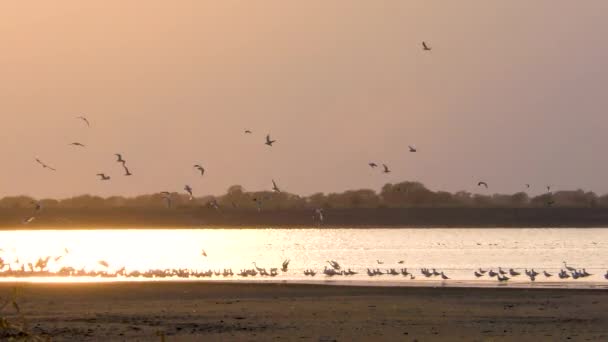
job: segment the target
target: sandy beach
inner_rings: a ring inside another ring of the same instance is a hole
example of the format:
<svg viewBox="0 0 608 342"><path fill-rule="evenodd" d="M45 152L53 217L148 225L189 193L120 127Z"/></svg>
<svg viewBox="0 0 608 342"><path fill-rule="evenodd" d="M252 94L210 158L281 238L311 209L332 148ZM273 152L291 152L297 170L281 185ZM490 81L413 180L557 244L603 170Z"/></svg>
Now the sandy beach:
<svg viewBox="0 0 608 342"><path fill-rule="evenodd" d="M409 288L268 284L235 284L192 282L184 283L161 283L59 284L0 284L0 294L6 299L17 287L17 301L32 333L58 341L161 340L163 334L166 341L296 340L301 341L422 341L445 340L477 341L604 340L608 338L608 293L604 290L483 288ZM4 317L18 321L15 309L11 307L4 310Z"/></svg>

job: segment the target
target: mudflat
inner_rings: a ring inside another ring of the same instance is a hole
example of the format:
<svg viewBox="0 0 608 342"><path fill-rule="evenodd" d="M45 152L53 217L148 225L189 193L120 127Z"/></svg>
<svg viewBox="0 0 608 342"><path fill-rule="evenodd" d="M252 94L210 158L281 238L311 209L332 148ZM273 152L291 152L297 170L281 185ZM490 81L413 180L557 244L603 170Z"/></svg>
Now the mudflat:
<svg viewBox="0 0 608 342"><path fill-rule="evenodd" d="M0 294L4 298L11 296L16 287L16 301L31 333L55 341L112 341L129 340L152 341L259 341L280 340L315 341L552 341L568 340L581 341L608 340L608 290L487 288L369 287L280 284L185 282L146 282L142 283L35 284L31 283L0 283ZM14 306L6 306L2 315L10 321L20 322Z"/></svg>

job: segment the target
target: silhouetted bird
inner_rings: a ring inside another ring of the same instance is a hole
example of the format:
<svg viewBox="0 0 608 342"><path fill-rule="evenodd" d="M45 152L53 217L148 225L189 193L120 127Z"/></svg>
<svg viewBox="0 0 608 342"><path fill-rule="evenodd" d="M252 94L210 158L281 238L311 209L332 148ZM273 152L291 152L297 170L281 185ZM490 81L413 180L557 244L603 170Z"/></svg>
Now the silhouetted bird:
<svg viewBox="0 0 608 342"><path fill-rule="evenodd" d="M201 255L207 257L207 254L204 249L203 249L201 253Z"/></svg>
<svg viewBox="0 0 608 342"><path fill-rule="evenodd" d="M384 169L383 173L384 172L385 173L389 173L391 172L387 165L386 164L382 164Z"/></svg>
<svg viewBox="0 0 608 342"><path fill-rule="evenodd" d="M250 130L245 130L244 133L247 134L252 134L252 131Z"/></svg>
<svg viewBox="0 0 608 342"><path fill-rule="evenodd" d="M415 146L410 146L412 145L408 146L409 148L409 152L413 152L411 153L417 152L417 148L416 150Z"/></svg>
<svg viewBox="0 0 608 342"><path fill-rule="evenodd" d="M68 145L70 145L80 147L84 147L86 146L81 143L77 142L74 142Z"/></svg>
<svg viewBox="0 0 608 342"><path fill-rule="evenodd" d="M192 189L189 185L185 185L184 190L188 193L190 197L189 199L192 200L193 198L193 194Z"/></svg>
<svg viewBox="0 0 608 342"><path fill-rule="evenodd" d="M106 175L103 173L98 173L97 176L99 176L101 181L106 181L111 179L111 177Z"/></svg>
<svg viewBox="0 0 608 342"><path fill-rule="evenodd" d="M109 268L109 266L108 262L104 261L105 260L102 260L98 261L99 264L107 268L108 266Z"/></svg>
<svg viewBox="0 0 608 342"><path fill-rule="evenodd" d="M269 133L266 137L266 141L265 144L269 146L273 146L271 145L277 141L275 140L271 140Z"/></svg>
<svg viewBox="0 0 608 342"><path fill-rule="evenodd" d="M378 165L375 163L374 162L371 162L367 164L372 168L376 168Z"/></svg>
<svg viewBox="0 0 608 342"><path fill-rule="evenodd" d="M422 44L423 50L426 51L430 51L433 49L427 45L425 41L423 41Z"/></svg>
<svg viewBox="0 0 608 342"><path fill-rule="evenodd" d="M530 188L530 184L525 184L526 188Z"/></svg>
<svg viewBox="0 0 608 342"><path fill-rule="evenodd" d="M478 181L478 186L485 186L483 187L488 188L488 184L485 182L484 181L480 181L479 183Z"/></svg>
<svg viewBox="0 0 608 342"><path fill-rule="evenodd" d="M281 191L274 180L272 180L273 185L272 190L275 192L280 193Z"/></svg>
<svg viewBox="0 0 608 342"><path fill-rule="evenodd" d="M36 217L32 216L30 217L29 217L23 220L22 222L24 225L27 224L31 223L35 218Z"/></svg>
<svg viewBox="0 0 608 342"><path fill-rule="evenodd" d="M83 116L80 116L76 118L79 119L86 123L87 126L90 127L90 123L88 119L87 118Z"/></svg>
<svg viewBox="0 0 608 342"><path fill-rule="evenodd" d="M192 167L196 168L201 174L201 176L204 175L205 171L205 170L201 165L197 164Z"/></svg>
<svg viewBox="0 0 608 342"><path fill-rule="evenodd" d="M123 163L123 167L125 172L125 176L131 176L132 174L128 168L125 163Z"/></svg>
<svg viewBox="0 0 608 342"><path fill-rule="evenodd" d="M117 153L115 155L117 158L117 162L125 164L126 162L126 160L124 160L121 154Z"/></svg>
<svg viewBox="0 0 608 342"><path fill-rule="evenodd" d="M36 158L35 161L40 164L43 168L48 168L50 170L55 171L57 170L49 166L40 160L41 159Z"/></svg>

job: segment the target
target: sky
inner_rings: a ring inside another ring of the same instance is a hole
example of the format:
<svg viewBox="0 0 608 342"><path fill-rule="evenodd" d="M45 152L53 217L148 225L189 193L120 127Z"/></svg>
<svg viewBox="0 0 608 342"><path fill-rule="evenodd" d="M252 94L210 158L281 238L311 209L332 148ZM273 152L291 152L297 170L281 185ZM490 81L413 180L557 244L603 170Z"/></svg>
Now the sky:
<svg viewBox="0 0 608 342"><path fill-rule="evenodd" d="M21 195L63 198L87 193L99 195L133 195L163 191L181 191L186 183L193 187L195 195L223 194L230 185L239 184L250 190L270 190L273 178L284 191L305 194L363 188L380 189L384 183L407 180L420 181L433 190L511 193L524 190L524 183L532 184L531 193L541 193L547 184L558 190L579 188L608 193L608 159L602 153L606 144L608 64L608 2L601 0L422 1L418 0L198 1L110 1L97 2L65 1L35 3L7 2L0 7L0 159L0 196ZM114 153L121 152L135 176L125 178L114 158ZM370 161L387 164L393 171L387 175L366 166ZM36 156L57 169L57 173L42 169L33 160ZM200 163L208 170L202 178L191 166ZM100 182L95 175L101 171L113 177L109 182ZM272 148L263 144L267 133L278 141ZM481 179L491 185L487 191L476 186ZM87 145L83 150L67 145L77 141ZM91 121L90 129L76 117L82 115ZM422 40L434 49L422 52ZM418 153L409 153L407 145L416 145Z"/></svg>

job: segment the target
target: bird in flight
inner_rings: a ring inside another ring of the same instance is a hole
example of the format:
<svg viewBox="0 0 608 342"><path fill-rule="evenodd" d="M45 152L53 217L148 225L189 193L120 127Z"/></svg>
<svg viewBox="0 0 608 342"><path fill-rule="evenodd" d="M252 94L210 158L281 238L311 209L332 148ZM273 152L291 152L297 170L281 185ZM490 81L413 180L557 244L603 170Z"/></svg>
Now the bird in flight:
<svg viewBox="0 0 608 342"><path fill-rule="evenodd" d="M87 118L83 116L80 116L76 118L79 119L86 123L87 127L90 127L90 123L88 119Z"/></svg>
<svg viewBox="0 0 608 342"><path fill-rule="evenodd" d="M125 164L126 162L126 160L124 160L121 154L117 153L115 155L117 158L117 162Z"/></svg>
<svg viewBox="0 0 608 342"><path fill-rule="evenodd" d="M265 144L269 146L273 146L271 145L277 141L275 140L271 140L270 135L269 133L266 137L266 141Z"/></svg>
<svg viewBox="0 0 608 342"><path fill-rule="evenodd" d="M201 176L203 176L205 172L205 170L201 165L197 164L192 167L196 168L201 174Z"/></svg>
<svg viewBox="0 0 608 342"><path fill-rule="evenodd" d="M125 176L131 176L132 174L124 162L122 165L124 169L125 173Z"/></svg>
<svg viewBox="0 0 608 342"><path fill-rule="evenodd" d="M530 188L530 184L525 184L526 188L530 189L528 188Z"/></svg>
<svg viewBox="0 0 608 342"><path fill-rule="evenodd" d="M84 147L86 146L81 143L77 142L74 142L68 145L70 145L80 147Z"/></svg>
<svg viewBox="0 0 608 342"><path fill-rule="evenodd" d="M108 262L104 261L105 260L102 260L98 261L99 264L107 268L108 266L109 268L109 266Z"/></svg>
<svg viewBox="0 0 608 342"><path fill-rule="evenodd" d="M547 192L550 192L551 190L551 186L547 186L546 189L547 187Z"/></svg>
<svg viewBox="0 0 608 342"><path fill-rule="evenodd" d="M486 182L482 181L480 181L479 183L478 181L478 186L483 186L487 189L488 188L488 184Z"/></svg>
<svg viewBox="0 0 608 342"><path fill-rule="evenodd" d="M423 50L426 51L430 51L433 49L427 45L425 41L423 41L422 44Z"/></svg>
<svg viewBox="0 0 608 342"><path fill-rule="evenodd" d="M201 255L205 257L207 257L207 254L204 249L201 251Z"/></svg>
<svg viewBox="0 0 608 342"><path fill-rule="evenodd" d="M376 168L378 165L375 163L374 162L371 162L367 164L372 168Z"/></svg>
<svg viewBox="0 0 608 342"><path fill-rule="evenodd" d="M111 179L111 177L106 175L103 173L98 173L97 176L99 176L101 181L106 181Z"/></svg>
<svg viewBox="0 0 608 342"><path fill-rule="evenodd" d="M252 131L250 130L245 130L244 133L247 134L252 134Z"/></svg>
<svg viewBox="0 0 608 342"><path fill-rule="evenodd" d="M189 198L191 201L193 198L193 190L189 185L185 185L184 190L188 193L190 197Z"/></svg>
<svg viewBox="0 0 608 342"><path fill-rule="evenodd" d="M416 150L415 146L409 145L408 148L409 148L409 152L413 152L411 153L417 152L417 148Z"/></svg>
<svg viewBox="0 0 608 342"><path fill-rule="evenodd" d="M382 164L384 169L383 172L386 173L390 173L391 171L386 164Z"/></svg>
<svg viewBox="0 0 608 342"><path fill-rule="evenodd" d="M55 171L57 170L49 166L40 160L41 159L36 158L35 161L40 164L43 168L48 168L50 170Z"/></svg>
<svg viewBox="0 0 608 342"><path fill-rule="evenodd" d="M272 180L273 186L272 190L275 192L280 193L281 191L274 180Z"/></svg>

